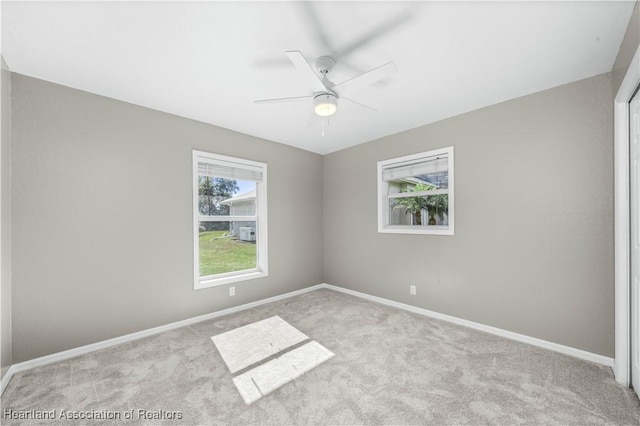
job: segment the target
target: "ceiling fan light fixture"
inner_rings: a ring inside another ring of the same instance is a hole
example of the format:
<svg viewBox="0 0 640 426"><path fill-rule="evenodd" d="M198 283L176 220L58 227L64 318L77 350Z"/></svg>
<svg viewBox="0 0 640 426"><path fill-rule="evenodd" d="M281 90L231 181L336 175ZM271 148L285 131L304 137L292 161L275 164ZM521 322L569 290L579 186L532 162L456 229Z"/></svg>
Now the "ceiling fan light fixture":
<svg viewBox="0 0 640 426"><path fill-rule="evenodd" d="M337 96L327 93L318 95L314 99L314 107L315 113L319 116L323 117L327 117L332 115L336 113L337 107Z"/></svg>

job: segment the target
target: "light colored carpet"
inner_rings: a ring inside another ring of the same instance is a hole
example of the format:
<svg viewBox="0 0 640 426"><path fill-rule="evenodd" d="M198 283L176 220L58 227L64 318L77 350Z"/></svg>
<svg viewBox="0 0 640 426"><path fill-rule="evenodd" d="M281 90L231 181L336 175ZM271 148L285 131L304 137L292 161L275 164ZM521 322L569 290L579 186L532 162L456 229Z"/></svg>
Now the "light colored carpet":
<svg viewBox="0 0 640 426"><path fill-rule="evenodd" d="M2 410L61 410L180 410L183 419L174 421L140 420L124 424L217 425L427 424L432 425L640 425L640 402L633 392L617 385L609 368L542 349L324 289L193 325L73 359L16 374L2 397ZM303 333L322 343L337 355L293 381L247 406L232 383L232 376L209 337L277 314ZM102 424L85 421L41 422L45 424ZM2 424L32 424L40 422L2 419ZM124 422L101 422L110 426Z"/></svg>
<svg viewBox="0 0 640 426"><path fill-rule="evenodd" d="M272 356L309 338L278 316L274 316L212 337L211 338L231 373L235 373Z"/></svg>
<svg viewBox="0 0 640 426"><path fill-rule="evenodd" d="M297 378L334 356L333 353L315 341L311 341L261 365L233 378L233 381L246 404L250 404Z"/></svg>

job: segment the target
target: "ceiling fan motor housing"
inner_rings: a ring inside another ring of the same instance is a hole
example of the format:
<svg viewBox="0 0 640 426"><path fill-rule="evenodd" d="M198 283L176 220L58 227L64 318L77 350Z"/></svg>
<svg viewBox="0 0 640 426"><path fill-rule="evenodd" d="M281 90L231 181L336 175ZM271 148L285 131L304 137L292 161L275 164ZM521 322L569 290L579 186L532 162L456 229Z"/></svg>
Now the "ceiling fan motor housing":
<svg viewBox="0 0 640 426"><path fill-rule="evenodd" d="M334 59L330 57L326 56L322 56L317 59L315 63L316 69L320 74L325 75L331 71L334 67L336 63Z"/></svg>

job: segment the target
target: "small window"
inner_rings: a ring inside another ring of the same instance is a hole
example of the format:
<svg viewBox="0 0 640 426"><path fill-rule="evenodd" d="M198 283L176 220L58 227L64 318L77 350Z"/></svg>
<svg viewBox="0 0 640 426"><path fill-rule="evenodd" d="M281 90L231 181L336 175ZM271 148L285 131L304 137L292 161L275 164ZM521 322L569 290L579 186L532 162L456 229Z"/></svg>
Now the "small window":
<svg viewBox="0 0 640 426"><path fill-rule="evenodd" d="M454 235L454 147L445 148L378 162L378 231L382 233L398 233L419 234Z"/></svg>
<svg viewBox="0 0 640 426"><path fill-rule="evenodd" d="M267 276L267 211L266 204L267 164L198 151L193 151L194 271L195 280L194 288L198 289L250 279Z"/></svg>

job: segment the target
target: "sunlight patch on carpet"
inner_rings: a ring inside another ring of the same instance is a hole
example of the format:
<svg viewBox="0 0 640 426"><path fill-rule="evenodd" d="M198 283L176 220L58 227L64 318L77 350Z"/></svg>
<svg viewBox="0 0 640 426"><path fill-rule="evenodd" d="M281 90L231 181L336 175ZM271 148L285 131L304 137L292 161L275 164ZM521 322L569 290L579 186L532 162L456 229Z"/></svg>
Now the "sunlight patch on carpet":
<svg viewBox="0 0 640 426"><path fill-rule="evenodd" d="M299 377L334 356L334 354L316 341L311 341L257 367L235 377L233 381L246 404L250 404L287 383Z"/></svg>
<svg viewBox="0 0 640 426"><path fill-rule="evenodd" d="M232 374L239 373L232 379L244 401L248 405L300 376L334 356L332 352L317 342L311 341L301 344L309 338L278 316L276 316L211 337L223 360Z"/></svg>
<svg viewBox="0 0 640 426"><path fill-rule="evenodd" d="M250 366L266 359L284 350L308 339L308 337L278 316L274 316L264 320L254 323L211 337L216 347L231 373L235 373Z"/></svg>

